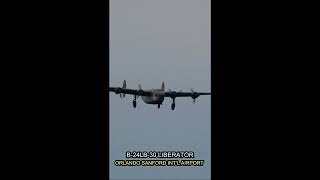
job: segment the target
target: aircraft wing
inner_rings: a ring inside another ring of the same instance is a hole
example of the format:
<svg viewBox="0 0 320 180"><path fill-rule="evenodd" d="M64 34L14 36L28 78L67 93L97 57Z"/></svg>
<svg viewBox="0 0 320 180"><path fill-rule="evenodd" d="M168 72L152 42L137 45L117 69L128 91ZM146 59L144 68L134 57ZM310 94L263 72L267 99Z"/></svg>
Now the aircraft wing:
<svg viewBox="0 0 320 180"><path fill-rule="evenodd" d="M115 92L117 94L129 94L134 95L145 96L149 96L151 93L150 92L139 89L139 90L134 89L130 89L117 87L109 87L109 92Z"/></svg>
<svg viewBox="0 0 320 180"><path fill-rule="evenodd" d="M178 97L189 97L196 98L201 95L211 95L211 93L195 92L178 92L172 91L170 92L165 92L165 97L169 97L173 98Z"/></svg>

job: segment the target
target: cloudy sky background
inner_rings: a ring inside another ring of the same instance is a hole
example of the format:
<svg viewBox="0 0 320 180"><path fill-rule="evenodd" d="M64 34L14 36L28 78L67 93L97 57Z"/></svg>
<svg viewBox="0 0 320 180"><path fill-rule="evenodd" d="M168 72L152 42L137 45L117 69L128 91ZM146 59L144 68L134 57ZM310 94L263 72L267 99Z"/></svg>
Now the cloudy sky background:
<svg viewBox="0 0 320 180"><path fill-rule="evenodd" d="M189 91L191 87L196 91L211 92L210 47L210 0L110 0L109 10L110 30L110 87L122 86L123 79L127 80L127 88L137 89L140 83L143 89L154 88L160 88L163 80L167 89ZM147 105L139 97L136 110L132 106L133 96L128 95L123 99L113 93L110 93L110 179L205 179L210 177L210 126L211 122L210 111L211 105L210 96L200 96L194 105L191 98L176 98L176 110L171 110L172 99L166 98L160 109L155 105ZM125 159L125 151L147 151L151 150L160 151L167 151L186 150L195 152L195 159L205 160L205 165L201 167L120 167L114 166L113 161L119 159Z"/></svg>

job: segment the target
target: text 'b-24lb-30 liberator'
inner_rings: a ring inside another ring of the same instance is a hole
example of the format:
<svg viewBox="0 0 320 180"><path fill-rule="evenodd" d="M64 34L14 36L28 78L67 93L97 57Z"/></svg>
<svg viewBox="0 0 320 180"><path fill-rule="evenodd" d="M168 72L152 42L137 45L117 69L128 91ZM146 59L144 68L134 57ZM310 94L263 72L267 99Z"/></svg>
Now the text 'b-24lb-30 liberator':
<svg viewBox="0 0 320 180"><path fill-rule="evenodd" d="M172 98L173 102L172 101L171 109L174 110L175 108L175 98L178 97L190 97L193 99L193 103L195 103L196 98L197 98L201 95L211 95L211 92L196 92L191 89L191 92L184 92L180 91L178 92L169 90L165 92L165 85L163 81L161 88L162 89L156 89L142 90L140 83L139 85L139 89L127 89L126 86L126 82L124 79L122 87L109 87L109 91L111 92L115 92L115 94L120 94L120 98L125 97L125 94L129 94L134 96L133 105L135 109L137 105L136 101L140 95L142 99L145 103L150 104L158 105L158 109L163 102L165 97L167 97Z"/></svg>

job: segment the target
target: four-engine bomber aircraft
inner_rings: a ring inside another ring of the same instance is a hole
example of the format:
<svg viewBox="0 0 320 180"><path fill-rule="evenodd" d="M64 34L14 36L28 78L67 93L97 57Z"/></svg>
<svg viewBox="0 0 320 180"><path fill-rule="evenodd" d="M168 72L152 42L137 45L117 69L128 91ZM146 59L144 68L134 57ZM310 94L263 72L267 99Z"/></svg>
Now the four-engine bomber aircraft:
<svg viewBox="0 0 320 180"><path fill-rule="evenodd" d="M141 89L141 85L139 83L139 90L131 89L127 89L126 86L126 82L124 79L122 87L109 87L109 91L111 92L115 92L115 94L120 94L120 98L125 97L125 93L126 94L134 95L133 106L135 109L136 107L136 102L137 98L141 97L144 102L148 104L157 104L159 109L163 102L165 97L169 97L172 98L173 102L172 101L171 109L174 110L175 106L175 98L178 97L190 97L193 99L193 103L195 103L196 98L197 98L201 95L211 95L211 93L196 92L191 89L191 92L184 92L180 91L178 92L169 90L165 92L165 85L163 81L161 88L162 89L157 89L143 90Z"/></svg>

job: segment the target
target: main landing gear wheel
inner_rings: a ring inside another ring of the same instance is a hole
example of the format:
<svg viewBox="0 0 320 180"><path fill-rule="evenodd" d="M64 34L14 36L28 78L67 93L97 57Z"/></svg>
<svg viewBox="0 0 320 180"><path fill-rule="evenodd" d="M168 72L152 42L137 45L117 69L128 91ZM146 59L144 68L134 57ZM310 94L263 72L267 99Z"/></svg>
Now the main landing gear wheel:
<svg viewBox="0 0 320 180"><path fill-rule="evenodd" d="M172 103L171 108L173 111L175 108L175 103Z"/></svg>
<svg viewBox="0 0 320 180"><path fill-rule="evenodd" d="M134 100L133 103L133 107L136 108L136 100Z"/></svg>

